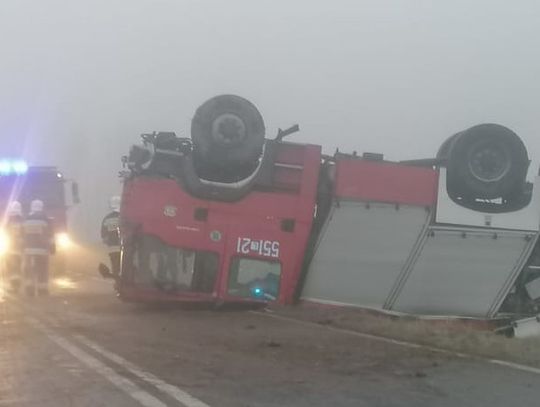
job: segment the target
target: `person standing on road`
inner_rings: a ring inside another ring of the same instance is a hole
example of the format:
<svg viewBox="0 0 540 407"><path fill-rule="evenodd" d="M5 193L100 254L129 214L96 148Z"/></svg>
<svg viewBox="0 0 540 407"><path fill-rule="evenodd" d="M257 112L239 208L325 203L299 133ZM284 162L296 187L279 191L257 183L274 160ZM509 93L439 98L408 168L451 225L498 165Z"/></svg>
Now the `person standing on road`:
<svg viewBox="0 0 540 407"><path fill-rule="evenodd" d="M120 245L119 222L121 199L119 196L114 196L110 198L109 204L111 211L104 218L101 225L101 237L104 244L107 248L111 264L112 273L116 279L120 273Z"/></svg>
<svg viewBox="0 0 540 407"><path fill-rule="evenodd" d="M55 250L53 229L51 222L44 211L44 203L40 200L35 200L31 202L30 213L23 222L22 227L23 242L24 264L25 290L27 295L34 296L37 288L38 295L48 295L49 267L49 255L54 254Z"/></svg>
<svg viewBox="0 0 540 407"><path fill-rule="evenodd" d="M9 206L5 228L9 240L9 246L6 255L5 263L7 278L10 284L10 288L15 294L20 290L22 275L22 246L23 242L22 235L22 225L24 220L22 212L22 205L17 201L13 201Z"/></svg>

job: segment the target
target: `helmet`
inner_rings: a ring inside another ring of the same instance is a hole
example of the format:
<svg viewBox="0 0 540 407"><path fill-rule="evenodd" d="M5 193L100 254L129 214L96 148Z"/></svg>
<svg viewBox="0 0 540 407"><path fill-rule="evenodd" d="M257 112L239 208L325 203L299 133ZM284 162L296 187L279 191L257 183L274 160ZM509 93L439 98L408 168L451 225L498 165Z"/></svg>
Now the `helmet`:
<svg viewBox="0 0 540 407"><path fill-rule="evenodd" d="M17 201L13 201L9 206L8 213L9 216L22 216L22 207L21 203Z"/></svg>
<svg viewBox="0 0 540 407"><path fill-rule="evenodd" d="M109 203L111 210L119 212L120 210L121 201L121 197L119 196L114 196L110 198Z"/></svg>
<svg viewBox="0 0 540 407"><path fill-rule="evenodd" d="M30 213L34 213L41 212L44 210L44 204L42 200L36 199L31 202L30 209Z"/></svg>

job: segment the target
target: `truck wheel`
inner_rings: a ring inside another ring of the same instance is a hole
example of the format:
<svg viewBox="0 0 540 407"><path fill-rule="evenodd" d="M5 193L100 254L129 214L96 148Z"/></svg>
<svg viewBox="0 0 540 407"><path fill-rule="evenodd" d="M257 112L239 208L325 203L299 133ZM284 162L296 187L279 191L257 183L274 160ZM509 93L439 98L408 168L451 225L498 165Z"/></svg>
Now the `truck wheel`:
<svg viewBox="0 0 540 407"><path fill-rule="evenodd" d="M437 158L446 159L448 159L449 153L451 150L453 142L454 142L461 133L458 133L451 136L445 140L439 149L437 153Z"/></svg>
<svg viewBox="0 0 540 407"><path fill-rule="evenodd" d="M525 182L529 163L527 152L522 140L511 130L503 126L495 124L481 124L464 131L450 138L448 147L443 144L440 150L448 149L447 154L448 182L454 191L468 199L492 199L501 197L507 198L521 191Z"/></svg>
<svg viewBox="0 0 540 407"><path fill-rule="evenodd" d="M191 133L195 157L199 166L218 168L230 167L252 162L257 160L261 154L264 141L265 129L263 118L255 106L246 99L233 95L221 95L210 99L198 108L192 120Z"/></svg>

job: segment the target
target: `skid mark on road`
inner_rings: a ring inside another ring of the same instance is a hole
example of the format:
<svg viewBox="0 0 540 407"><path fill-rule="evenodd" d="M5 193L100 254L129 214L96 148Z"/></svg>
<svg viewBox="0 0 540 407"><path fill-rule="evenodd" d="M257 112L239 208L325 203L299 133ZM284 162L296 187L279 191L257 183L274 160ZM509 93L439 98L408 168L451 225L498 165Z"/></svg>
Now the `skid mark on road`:
<svg viewBox="0 0 540 407"><path fill-rule="evenodd" d="M71 342L63 337L57 334L37 320L33 318L27 318L29 323L48 337L51 341L55 343L73 356L89 368L102 376L119 389L138 402L145 407L167 407L167 405L155 397L143 390L129 379L121 376L112 369Z"/></svg>
<svg viewBox="0 0 540 407"><path fill-rule="evenodd" d="M105 349L82 335L75 335L75 338L85 345L106 358L119 365L140 379L152 385L166 394L185 405L187 407L208 407L210 406L192 396L186 392L175 386L165 382L154 375L143 370L134 364L117 355Z"/></svg>

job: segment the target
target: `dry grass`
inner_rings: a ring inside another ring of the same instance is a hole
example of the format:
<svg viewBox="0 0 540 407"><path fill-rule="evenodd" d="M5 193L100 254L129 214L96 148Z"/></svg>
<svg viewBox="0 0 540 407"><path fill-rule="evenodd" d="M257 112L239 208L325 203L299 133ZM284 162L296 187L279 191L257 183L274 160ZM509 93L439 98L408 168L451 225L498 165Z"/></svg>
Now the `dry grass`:
<svg viewBox="0 0 540 407"><path fill-rule="evenodd" d="M396 339L485 358L496 359L525 364L531 366L540 367L540 338L518 339L498 335L489 330L479 328L472 325L454 321L432 320L424 320L392 317L363 310L346 308L301 306L297 307L279 308L275 310L279 314L320 324Z"/></svg>

